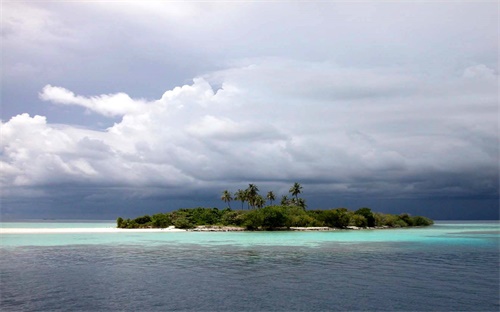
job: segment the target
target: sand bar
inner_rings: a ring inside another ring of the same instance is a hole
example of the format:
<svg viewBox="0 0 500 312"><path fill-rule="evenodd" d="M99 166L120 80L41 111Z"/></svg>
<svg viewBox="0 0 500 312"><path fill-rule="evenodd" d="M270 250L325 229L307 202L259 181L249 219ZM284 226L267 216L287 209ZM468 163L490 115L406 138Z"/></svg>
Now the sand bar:
<svg viewBox="0 0 500 312"><path fill-rule="evenodd" d="M0 228L0 235L3 234L55 234L88 233L128 233L135 232L139 233L164 232L185 232L186 230L174 228L167 228L161 229L157 228L153 229L130 229L108 228Z"/></svg>

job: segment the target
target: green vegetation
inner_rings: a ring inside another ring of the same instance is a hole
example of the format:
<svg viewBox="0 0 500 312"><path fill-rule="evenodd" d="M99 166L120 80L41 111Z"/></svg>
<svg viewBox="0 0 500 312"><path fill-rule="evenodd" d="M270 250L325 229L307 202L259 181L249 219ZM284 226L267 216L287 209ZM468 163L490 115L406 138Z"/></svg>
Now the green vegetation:
<svg viewBox="0 0 500 312"><path fill-rule="evenodd" d="M372 212L370 208L363 207L355 211L351 211L345 208L340 208L325 210L306 210L305 200L297 196L302 193L302 186L297 182L290 188L291 198L283 194L280 205L272 205L277 196L271 191L267 193L266 199L259 194L259 188L251 183L246 190L239 190L232 195L228 190L223 191L221 200L229 206L225 209L211 208L180 209L172 212L155 214L151 216L146 215L132 219L117 218L117 228L165 228L172 226L182 229L190 229L199 226L227 226L240 227L250 230L270 230L289 229L293 227L326 227L343 229L354 226L359 228L388 227L426 226L434 224L431 219L420 216L411 216L407 213L396 215ZM242 210L234 210L230 208L230 203L233 199L241 202ZM265 206L266 200L270 200L271 205ZM247 201L247 211L242 208Z"/></svg>
<svg viewBox="0 0 500 312"><path fill-rule="evenodd" d="M373 213L369 208L365 208L361 211L350 211L345 208L341 208L326 210L313 210L305 211L299 206L291 206L276 205L250 210L233 210L229 208L221 210L217 208L207 208L181 209L167 213L160 213L150 216L146 215L133 219L117 218L117 224L118 228L165 228L172 226L182 229L190 229L200 225L211 226L230 226L243 227L248 230L265 230L288 229L292 227L327 227L344 229L353 226L362 228L373 227L394 227L425 226L432 225L433 221L425 217L419 216L411 216L407 214L396 215L379 213Z"/></svg>

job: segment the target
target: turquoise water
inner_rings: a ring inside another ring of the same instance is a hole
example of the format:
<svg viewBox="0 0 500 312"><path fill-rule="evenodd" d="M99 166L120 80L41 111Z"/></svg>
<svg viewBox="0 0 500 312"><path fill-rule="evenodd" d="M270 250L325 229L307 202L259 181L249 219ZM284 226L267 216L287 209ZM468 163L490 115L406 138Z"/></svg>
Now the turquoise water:
<svg viewBox="0 0 500 312"><path fill-rule="evenodd" d="M259 245L270 246L318 246L324 243L333 242L345 243L368 242L415 242L431 244L444 243L451 245L460 244L479 246L497 246L500 235L500 225L499 221L483 222L476 222L438 221L434 226L413 228L374 230L343 230L323 232L185 232L147 232L141 233L124 231L108 233L68 233L4 234L0 236L2 246L50 246L96 244L124 244L128 245L141 244L155 245L168 243L175 244L228 245L247 246ZM113 228L117 225L113 222L97 222L99 223L38 222L28 223L6 222L0 223L0 228L55 229L93 228L98 229Z"/></svg>
<svg viewBox="0 0 500 312"><path fill-rule="evenodd" d="M431 227L402 229L317 232L161 232L157 233L118 231L102 233L16 234L0 234L0 307L5 311L496 311L500 310L500 226L499 222L441 222ZM1 228L69 228L104 229L114 227L114 222L82 223L45 222L41 223L0 223Z"/></svg>

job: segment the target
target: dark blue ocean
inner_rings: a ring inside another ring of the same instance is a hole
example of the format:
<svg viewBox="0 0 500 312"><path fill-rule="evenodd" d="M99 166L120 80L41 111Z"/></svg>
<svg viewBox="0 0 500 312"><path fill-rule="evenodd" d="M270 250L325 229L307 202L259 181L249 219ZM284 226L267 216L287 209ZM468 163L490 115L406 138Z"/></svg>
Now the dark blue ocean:
<svg viewBox="0 0 500 312"><path fill-rule="evenodd" d="M139 233L135 232L105 233L49 233L13 234L5 231L1 234L0 263L0 306L2 311L363 311L499 311L499 271L500 227L498 222L438 222L434 226L426 228L362 231L307 232L195 233L191 232L169 233ZM3 223L2 228L41 228L53 225ZM76 226L71 224L55 224L56 228ZM93 224L98 227L113 225Z"/></svg>

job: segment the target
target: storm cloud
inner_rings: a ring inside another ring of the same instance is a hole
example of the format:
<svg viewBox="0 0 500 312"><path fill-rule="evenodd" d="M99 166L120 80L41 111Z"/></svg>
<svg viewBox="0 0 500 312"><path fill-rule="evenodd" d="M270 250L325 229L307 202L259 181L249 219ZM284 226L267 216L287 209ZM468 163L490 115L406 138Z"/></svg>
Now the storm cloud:
<svg viewBox="0 0 500 312"><path fill-rule="evenodd" d="M313 208L323 208L358 202L359 198L415 202L435 199L465 201L472 210L471 200L487 200L489 204L498 200L498 70L494 55L499 49L488 40L498 34L488 4L446 3L437 4L409 3L396 4L298 3L130 3L126 5L85 3L7 4L4 32L6 63L3 71L7 92L1 127L1 184L4 213L48 199L53 208L77 200L79 208L97 202L119 212L118 202L129 199L138 205L136 212L141 214L140 201L160 203L187 200L200 205L213 204L223 189L236 190L254 182L264 190L286 193L291 182L300 181ZM22 89L19 80L26 78L30 96L15 97ZM82 9L82 15L73 22L71 9ZM160 93L158 86L163 77L170 81ZM463 18L479 22L472 31ZM27 50L42 45L40 56ZM127 73L123 67L142 68ZM180 70L177 62L183 63L187 70ZM150 61L158 62L152 71ZM33 96L31 103L21 102ZM89 61L83 67L79 60ZM426 17L425 23L416 17ZM332 198L344 199L337 203Z"/></svg>

